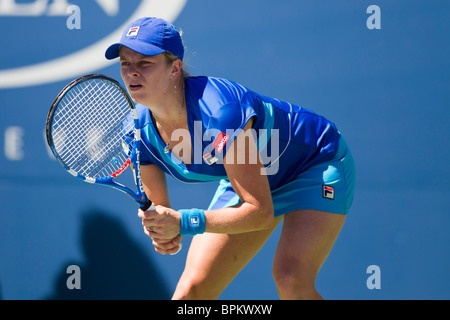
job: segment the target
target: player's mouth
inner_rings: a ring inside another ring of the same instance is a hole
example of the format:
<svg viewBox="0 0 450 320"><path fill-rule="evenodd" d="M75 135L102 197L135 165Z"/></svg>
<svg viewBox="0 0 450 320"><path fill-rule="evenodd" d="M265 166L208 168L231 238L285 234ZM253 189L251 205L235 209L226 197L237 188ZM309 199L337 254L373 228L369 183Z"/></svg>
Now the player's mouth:
<svg viewBox="0 0 450 320"><path fill-rule="evenodd" d="M130 92L131 91L137 91L141 89L142 87L142 85L140 84L133 84L133 83L129 85Z"/></svg>

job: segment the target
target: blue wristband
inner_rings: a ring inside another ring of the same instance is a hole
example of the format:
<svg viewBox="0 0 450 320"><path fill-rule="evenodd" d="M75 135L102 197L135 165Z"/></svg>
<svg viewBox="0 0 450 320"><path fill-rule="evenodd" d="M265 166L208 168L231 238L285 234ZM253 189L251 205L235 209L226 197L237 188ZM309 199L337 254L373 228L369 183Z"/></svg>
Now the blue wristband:
<svg viewBox="0 0 450 320"><path fill-rule="evenodd" d="M180 235L193 235L200 234L205 232L205 215L203 210L199 209L183 209L178 211L181 213L181 224Z"/></svg>

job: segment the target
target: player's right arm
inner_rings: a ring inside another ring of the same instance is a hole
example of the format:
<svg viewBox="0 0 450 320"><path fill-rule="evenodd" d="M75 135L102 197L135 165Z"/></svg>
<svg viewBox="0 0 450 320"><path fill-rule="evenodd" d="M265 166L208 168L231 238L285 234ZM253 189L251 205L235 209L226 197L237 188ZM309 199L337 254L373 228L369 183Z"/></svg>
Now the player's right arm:
<svg viewBox="0 0 450 320"><path fill-rule="evenodd" d="M141 177L144 189L147 196L155 205L159 205L170 208L170 202L165 173L153 163L149 165L141 165L140 169L141 171ZM172 239L160 239L156 236L152 236L153 244L156 251L162 254L174 254L181 249L181 244L182 236L179 235ZM144 232L149 236L151 236L147 228L144 227ZM143 219L143 214L140 210L139 216Z"/></svg>

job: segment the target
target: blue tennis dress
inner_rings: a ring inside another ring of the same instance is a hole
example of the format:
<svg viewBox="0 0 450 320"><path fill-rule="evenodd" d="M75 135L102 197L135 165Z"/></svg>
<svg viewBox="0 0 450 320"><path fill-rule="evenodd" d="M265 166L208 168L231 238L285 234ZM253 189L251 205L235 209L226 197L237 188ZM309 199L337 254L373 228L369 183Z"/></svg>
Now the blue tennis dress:
<svg viewBox="0 0 450 320"><path fill-rule="evenodd" d="M245 134L252 134L256 139L260 157L266 171L261 173L267 176L272 193L275 217L299 209L313 209L346 214L353 198L354 170L353 160L344 140L334 124L318 114L299 106L261 95L239 84L229 80L211 77L190 77L185 79L185 94L188 124L193 154L191 163L186 164L177 159L171 152L165 153L165 145L156 128L148 108L141 105L136 105L140 119L141 139L141 165L154 164L178 180L188 182L221 181L208 209L213 209L237 204L240 200L227 179L227 175L223 163L223 158L229 147L250 119L254 118L253 128ZM328 173L330 165L335 169Z"/></svg>

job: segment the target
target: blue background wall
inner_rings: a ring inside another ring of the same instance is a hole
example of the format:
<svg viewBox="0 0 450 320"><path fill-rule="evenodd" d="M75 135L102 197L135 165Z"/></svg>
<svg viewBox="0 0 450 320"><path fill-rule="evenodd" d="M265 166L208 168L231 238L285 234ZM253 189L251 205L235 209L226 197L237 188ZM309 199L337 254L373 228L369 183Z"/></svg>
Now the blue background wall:
<svg viewBox="0 0 450 320"><path fill-rule="evenodd" d="M191 74L219 76L237 81L256 91L312 109L335 122L351 147L357 164L357 178L354 204L342 232L318 277L317 288L327 299L450 299L449 216L447 192L450 188L449 112L450 82L449 71L450 5L448 1L389 0L257 1L246 0L212 1L120 1L118 11L109 15L94 1L72 1L81 8L81 30L71 30L66 27L67 16L51 16L45 13L29 17L0 15L0 34L3 39L0 52L0 79L5 79L6 71L59 58L96 43L122 25L141 4L157 3L158 10L141 11L137 14L150 16L167 9L167 15L184 33L186 60ZM77 75L44 83L9 85L3 80L0 95L0 299L86 299L169 298L183 269L190 238L185 236L183 250L177 256L162 256L154 252L150 240L143 234L135 205L128 197L109 189L85 184L70 177L49 154L44 139L44 125L49 106L60 89ZM277 229L264 248L222 294L221 299L278 299L271 275L272 259L281 229ZM168 178L174 208L207 206L216 184L185 185ZM73 263L81 267L81 290L68 290L66 268ZM381 10L381 29L369 30L366 25L368 5L377 4ZM381 271L381 289L368 290L366 268L377 264ZM90 69L120 79L118 64L105 65ZM81 71L88 63L88 59L71 66ZM33 1L16 1L27 5Z"/></svg>

